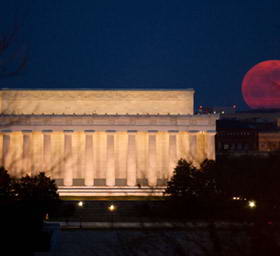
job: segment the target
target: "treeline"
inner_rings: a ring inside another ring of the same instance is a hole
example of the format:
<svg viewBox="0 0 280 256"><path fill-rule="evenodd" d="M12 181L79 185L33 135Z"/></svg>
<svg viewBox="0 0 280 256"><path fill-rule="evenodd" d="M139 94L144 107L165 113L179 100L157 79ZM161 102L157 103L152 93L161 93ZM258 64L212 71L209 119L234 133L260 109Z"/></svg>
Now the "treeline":
<svg viewBox="0 0 280 256"><path fill-rule="evenodd" d="M223 157L216 160L214 170L218 187L225 197L238 197L242 199L253 199L262 202L269 202L275 205L278 205L280 201L279 195L280 191L280 160L279 155L273 155L273 154L267 157L251 156L245 156L233 158L229 158Z"/></svg>
<svg viewBox="0 0 280 256"><path fill-rule="evenodd" d="M248 217L252 217L252 209L249 208L249 202L253 201L257 204L254 212L267 218L280 218L280 200L279 196L280 192L280 158L276 155L271 155L267 157L248 156L236 157L219 157L216 161L210 160L205 160L198 169L184 159L180 159L174 171L174 175L168 183L165 194L172 204L171 214L179 216L200 216L204 218L212 216L220 219L227 218L234 218L240 220L244 220Z"/></svg>
<svg viewBox="0 0 280 256"><path fill-rule="evenodd" d="M11 254L19 252L25 255L33 255L33 251L48 250L50 239L50 234L43 231L43 222L49 212L55 209L59 201L59 196L57 192L57 188L55 181L46 176L43 172L33 176L27 175L19 179L12 178L8 173L9 172L2 167L0 169L0 225L1 227L0 232L2 239L2 243L1 247L3 250L7 249Z"/></svg>

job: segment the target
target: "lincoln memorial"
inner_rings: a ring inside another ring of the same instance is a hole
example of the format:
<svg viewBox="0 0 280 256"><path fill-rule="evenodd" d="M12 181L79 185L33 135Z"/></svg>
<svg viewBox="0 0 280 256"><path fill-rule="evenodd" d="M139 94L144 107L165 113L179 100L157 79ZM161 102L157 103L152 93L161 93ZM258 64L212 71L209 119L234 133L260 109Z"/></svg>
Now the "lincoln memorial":
<svg viewBox="0 0 280 256"><path fill-rule="evenodd" d="M68 196L82 195L86 196L107 195L159 195L163 190L167 180L171 177L177 161L181 158L191 161L197 166L205 159L215 159L215 149L216 115L194 115L194 90L190 89L182 90L17 90L1 89L0 94L0 164L8 170L11 176L20 177L27 174L31 175L43 172L55 179L61 196Z"/></svg>

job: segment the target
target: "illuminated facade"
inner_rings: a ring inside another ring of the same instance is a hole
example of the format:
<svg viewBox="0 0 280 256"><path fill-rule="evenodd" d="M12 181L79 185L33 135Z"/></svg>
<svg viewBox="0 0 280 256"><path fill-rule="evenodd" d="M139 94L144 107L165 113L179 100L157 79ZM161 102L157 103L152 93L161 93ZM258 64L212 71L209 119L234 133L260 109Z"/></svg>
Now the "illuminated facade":
<svg viewBox="0 0 280 256"><path fill-rule="evenodd" d="M193 115L193 89L187 90L2 90L0 97L1 114L0 119L1 128L0 147L1 164L9 171L11 175L19 177L25 174L35 174L42 171L56 180L61 195L140 195L160 194L166 182L172 174L174 166L179 158L184 158L198 164L206 158L215 159L215 136L217 115Z"/></svg>

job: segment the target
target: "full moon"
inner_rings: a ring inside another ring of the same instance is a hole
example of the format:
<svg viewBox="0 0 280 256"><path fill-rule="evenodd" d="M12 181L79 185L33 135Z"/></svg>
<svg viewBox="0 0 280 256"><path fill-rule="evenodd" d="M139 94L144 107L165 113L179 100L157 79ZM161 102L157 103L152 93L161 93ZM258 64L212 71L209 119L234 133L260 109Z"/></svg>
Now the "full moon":
<svg viewBox="0 0 280 256"><path fill-rule="evenodd" d="M252 67L246 74L242 82L242 91L243 97L248 106L254 109L261 108L272 108L270 109L280 108L280 60L267 60L259 63Z"/></svg>

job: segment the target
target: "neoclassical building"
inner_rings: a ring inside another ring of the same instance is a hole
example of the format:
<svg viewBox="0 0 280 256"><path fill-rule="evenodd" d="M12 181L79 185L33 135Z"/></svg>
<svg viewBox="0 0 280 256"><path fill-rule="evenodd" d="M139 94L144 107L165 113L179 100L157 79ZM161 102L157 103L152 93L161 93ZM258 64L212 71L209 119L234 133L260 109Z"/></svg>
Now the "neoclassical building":
<svg viewBox="0 0 280 256"><path fill-rule="evenodd" d="M10 175L18 177L27 174L32 175L43 171L57 181L60 195L141 195L160 194L171 175L178 159L183 158L191 161L197 165L205 159L215 159L215 151L216 115L194 115L194 90L190 89L182 90L15 90L1 89L0 94L0 163L9 171Z"/></svg>

